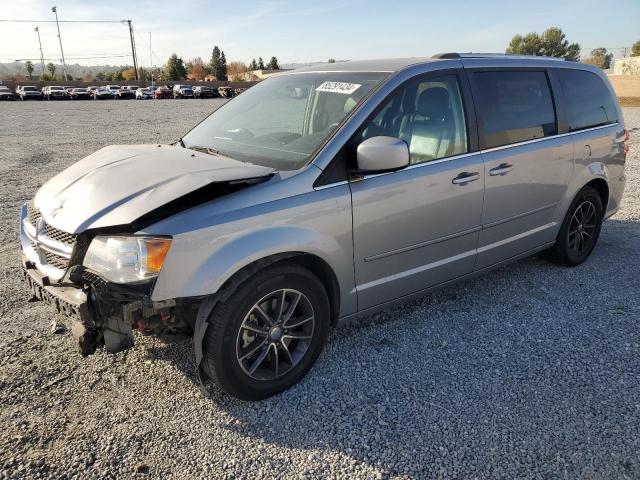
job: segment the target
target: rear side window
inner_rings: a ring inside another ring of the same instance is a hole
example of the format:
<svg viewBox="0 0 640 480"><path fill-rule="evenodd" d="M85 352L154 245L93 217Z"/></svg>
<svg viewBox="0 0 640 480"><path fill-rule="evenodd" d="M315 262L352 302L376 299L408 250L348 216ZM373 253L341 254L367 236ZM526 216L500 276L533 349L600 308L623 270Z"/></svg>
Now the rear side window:
<svg viewBox="0 0 640 480"><path fill-rule="evenodd" d="M481 129L482 148L490 148L549 136L557 133L556 119L554 105L546 73L537 71L492 71L474 73L474 77Z"/></svg>
<svg viewBox="0 0 640 480"><path fill-rule="evenodd" d="M570 132L578 130L617 122L618 120L615 102L603 80L595 74L587 71L568 69L556 69L567 107L567 120Z"/></svg>

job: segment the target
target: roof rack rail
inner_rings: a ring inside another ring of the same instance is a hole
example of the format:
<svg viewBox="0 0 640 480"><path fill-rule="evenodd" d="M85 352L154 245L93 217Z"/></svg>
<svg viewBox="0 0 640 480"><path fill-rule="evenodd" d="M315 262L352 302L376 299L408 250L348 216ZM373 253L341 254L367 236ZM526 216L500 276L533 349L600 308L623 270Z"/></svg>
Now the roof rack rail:
<svg viewBox="0 0 640 480"><path fill-rule="evenodd" d="M468 52L464 53L448 52L449 53L444 53L433 55L432 58L437 59L452 59L475 58L514 58L519 59L528 58L526 59L535 58L548 60L565 61L565 59L556 57L514 54L498 53L476 53Z"/></svg>

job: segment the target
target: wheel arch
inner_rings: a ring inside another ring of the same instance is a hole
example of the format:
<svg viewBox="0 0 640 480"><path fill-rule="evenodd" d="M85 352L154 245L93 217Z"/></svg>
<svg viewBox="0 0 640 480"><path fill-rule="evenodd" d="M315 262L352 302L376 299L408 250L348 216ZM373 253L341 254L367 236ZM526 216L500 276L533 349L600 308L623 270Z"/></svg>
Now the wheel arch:
<svg viewBox="0 0 640 480"><path fill-rule="evenodd" d="M609 186L607 182L604 178L599 177L593 179L584 185L584 187L590 187L594 189L598 192L602 202L604 212L606 212L607 207L609 200Z"/></svg>
<svg viewBox="0 0 640 480"><path fill-rule="evenodd" d="M256 260L245 266L230 276L222 285L219 291L221 295L226 296L235 290L249 278L265 268L284 262L291 262L305 268L314 274L320 280L324 287L330 302L331 322L332 327L336 325L340 309L340 289L338 279L336 274L330 265L322 258L314 254L301 251L294 251L270 255Z"/></svg>

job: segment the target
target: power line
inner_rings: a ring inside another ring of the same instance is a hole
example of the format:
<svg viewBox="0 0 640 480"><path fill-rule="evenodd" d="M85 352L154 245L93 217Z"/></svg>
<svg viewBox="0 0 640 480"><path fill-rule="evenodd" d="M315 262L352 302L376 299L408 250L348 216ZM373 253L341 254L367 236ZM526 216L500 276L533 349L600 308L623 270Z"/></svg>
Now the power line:
<svg viewBox="0 0 640 480"><path fill-rule="evenodd" d="M117 55L92 56L84 57L66 57L66 59L71 60L79 60L98 59L121 58L126 57L130 57L132 54L121 54ZM19 57L19 61L36 60L40 61L40 58L33 58ZM16 61L14 57L3 57L5 58L0 58L0 60ZM42 60L51 61L60 61L60 58L45 58Z"/></svg>
<svg viewBox="0 0 640 480"><path fill-rule="evenodd" d="M128 20L61 20L57 23L122 23L126 23ZM37 20L15 19L0 19L0 22L7 23L56 23L56 20Z"/></svg>

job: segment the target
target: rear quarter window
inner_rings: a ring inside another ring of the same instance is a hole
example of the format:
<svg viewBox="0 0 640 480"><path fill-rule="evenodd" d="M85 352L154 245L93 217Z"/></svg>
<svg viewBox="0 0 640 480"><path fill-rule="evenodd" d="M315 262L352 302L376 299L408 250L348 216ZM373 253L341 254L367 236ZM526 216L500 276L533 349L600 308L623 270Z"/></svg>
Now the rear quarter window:
<svg viewBox="0 0 640 480"><path fill-rule="evenodd" d="M618 116L615 101L604 82L600 77L593 73L588 71L568 69L556 69L556 74L559 80L565 101L567 122L570 131L574 131L618 122Z"/></svg>
<svg viewBox="0 0 640 480"><path fill-rule="evenodd" d="M490 148L555 135L557 131L555 109L546 73L541 71L487 71L474 73L475 95L478 106L481 129L481 138L482 148Z"/></svg>

